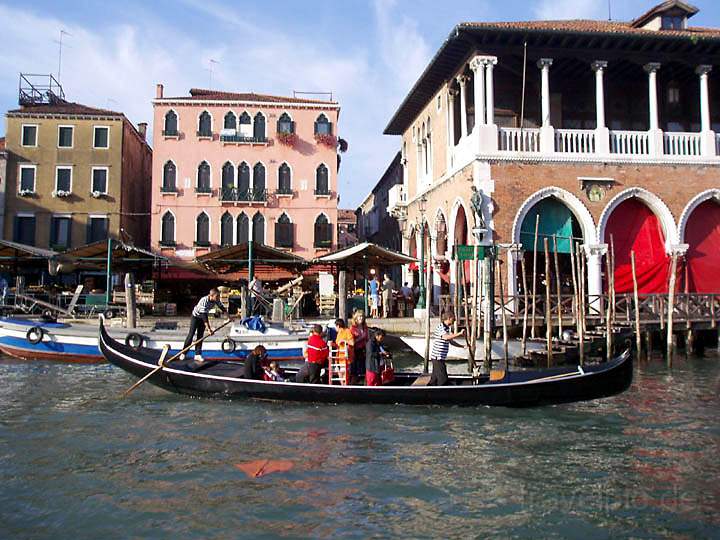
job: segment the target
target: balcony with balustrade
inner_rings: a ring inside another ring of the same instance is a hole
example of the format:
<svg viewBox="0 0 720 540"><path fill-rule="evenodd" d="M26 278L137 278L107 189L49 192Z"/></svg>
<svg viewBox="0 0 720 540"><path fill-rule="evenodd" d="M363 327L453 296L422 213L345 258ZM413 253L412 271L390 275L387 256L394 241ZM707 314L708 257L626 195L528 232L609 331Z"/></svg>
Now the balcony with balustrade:
<svg viewBox="0 0 720 540"><path fill-rule="evenodd" d="M262 206L267 205L268 199L268 194L267 189L255 189L251 188L247 189L229 188L223 188L219 190L219 196L220 202L224 204L241 205L258 205Z"/></svg>

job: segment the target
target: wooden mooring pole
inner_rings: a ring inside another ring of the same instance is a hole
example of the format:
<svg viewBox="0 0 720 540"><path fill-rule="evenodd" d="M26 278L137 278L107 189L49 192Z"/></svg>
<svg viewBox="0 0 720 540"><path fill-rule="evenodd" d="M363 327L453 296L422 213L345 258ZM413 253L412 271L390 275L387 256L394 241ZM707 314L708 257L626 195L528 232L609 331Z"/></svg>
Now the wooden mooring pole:
<svg viewBox="0 0 720 540"><path fill-rule="evenodd" d="M669 281L669 286L667 320L667 361L668 367L672 367L672 358L674 346L673 339L673 322L674 300L676 279L677 263L677 253L673 253L671 261L671 271Z"/></svg>
<svg viewBox="0 0 720 540"><path fill-rule="evenodd" d="M544 238L545 275L545 295L546 307L545 312L547 359L547 365L549 368L552 364L553 355L552 346L552 320L551 297L551 282L550 271L549 248L548 238Z"/></svg>
<svg viewBox="0 0 720 540"><path fill-rule="evenodd" d="M578 294L576 260L573 240L571 237L570 248L571 272L573 292L574 316L579 342L579 347L580 365L584 364L584 341L582 329L580 322L580 303Z"/></svg>
<svg viewBox="0 0 720 540"><path fill-rule="evenodd" d="M562 318L562 309L561 286L558 257L558 250L557 235L553 235L554 249L553 255L554 257L554 263L556 286L557 307L558 327L558 336L559 340L562 340L563 327Z"/></svg>
<svg viewBox="0 0 720 540"><path fill-rule="evenodd" d="M538 213L536 216L533 249L532 294L531 328L531 336L534 340L536 336L535 320L536 300L537 272L537 256L538 244L539 222L540 217Z"/></svg>
<svg viewBox="0 0 720 540"><path fill-rule="evenodd" d="M509 355L508 352L508 333L506 317L504 289L500 257L497 257L495 262L496 268L496 278L499 286L499 290L501 309L501 316L503 336L503 346L505 366L507 371Z"/></svg>
<svg viewBox="0 0 720 540"><path fill-rule="evenodd" d="M527 333L528 311L528 296L527 285L526 272L524 252L521 257L521 268L523 288L524 306L523 315L522 338L521 344L522 346L522 353L523 357L526 353L527 347Z"/></svg>
<svg viewBox="0 0 720 540"><path fill-rule="evenodd" d="M631 251L631 265L633 284L634 310L636 347L638 358L641 358L642 344L640 326L640 316L639 303L638 286L636 270L635 255L634 251Z"/></svg>
<svg viewBox="0 0 720 540"><path fill-rule="evenodd" d="M612 299L612 295L611 260L610 250L607 251L606 258L607 286L607 299L605 307L606 329L606 359L609 361L612 357L612 309L611 305Z"/></svg>

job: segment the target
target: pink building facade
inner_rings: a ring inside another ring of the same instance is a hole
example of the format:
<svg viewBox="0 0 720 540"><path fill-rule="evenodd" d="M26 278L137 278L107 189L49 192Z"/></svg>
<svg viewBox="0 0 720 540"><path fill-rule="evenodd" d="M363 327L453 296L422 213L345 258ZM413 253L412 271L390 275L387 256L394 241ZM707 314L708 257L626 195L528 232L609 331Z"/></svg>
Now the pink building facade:
<svg viewBox="0 0 720 540"><path fill-rule="evenodd" d="M337 248L338 165L336 136L339 106L336 102L242 93L192 89L186 97L165 97L162 85L158 85L154 105L152 212L151 243L153 249L169 257L190 260L217 248L243 243L249 240L286 250L308 260Z"/></svg>

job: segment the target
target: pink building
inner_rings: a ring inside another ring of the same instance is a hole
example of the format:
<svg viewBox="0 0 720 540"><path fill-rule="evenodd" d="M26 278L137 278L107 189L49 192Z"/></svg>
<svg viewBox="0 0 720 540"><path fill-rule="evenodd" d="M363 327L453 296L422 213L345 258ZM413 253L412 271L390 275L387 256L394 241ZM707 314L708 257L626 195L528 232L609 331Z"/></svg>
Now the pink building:
<svg viewBox="0 0 720 540"><path fill-rule="evenodd" d="M335 102L255 94L192 89L187 97L164 97L162 85L158 85L154 104L152 213L151 246L166 256L191 259L213 249L252 240L290 251L308 260L336 248L338 166L336 137L339 105Z"/></svg>

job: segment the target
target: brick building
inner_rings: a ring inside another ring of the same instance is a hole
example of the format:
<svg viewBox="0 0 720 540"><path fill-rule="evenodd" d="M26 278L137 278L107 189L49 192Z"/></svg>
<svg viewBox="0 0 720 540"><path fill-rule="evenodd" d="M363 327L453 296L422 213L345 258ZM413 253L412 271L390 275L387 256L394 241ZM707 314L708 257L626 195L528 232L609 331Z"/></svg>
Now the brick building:
<svg viewBox="0 0 720 540"><path fill-rule="evenodd" d="M0 238L4 238L4 226L5 200L5 195L7 175L7 152L5 148L5 139L3 136L0 140Z"/></svg>
<svg viewBox="0 0 720 540"><path fill-rule="evenodd" d="M338 209L338 249L343 249L358 244L357 220L355 211L350 209Z"/></svg>
<svg viewBox="0 0 720 540"><path fill-rule="evenodd" d="M57 83L52 83L53 93L21 75L20 108L8 112L6 116L6 130L7 174L5 194L4 238L30 245L61 250L112 237L130 239L138 246L146 246L149 235L149 210L152 151L145 139L145 123L135 127L122 113L100 109L66 101Z"/></svg>
<svg viewBox="0 0 720 540"><path fill-rule="evenodd" d="M507 271L506 291L513 295L519 288L519 258L531 260L537 215L540 246L547 237L553 252L555 236L562 265L568 257L571 238L581 245L587 261L589 294L603 291L603 260L612 236L616 258L616 284L619 291L629 290L630 251L636 252L641 292L667 292L670 254L684 254L680 290L720 293L720 280L712 269L720 267L720 76L712 67L720 55L720 29L693 27L687 21L699 11L681 1L666 1L629 23L590 20L462 23L456 26L392 118L384 133L401 136L402 161L406 170L402 184L392 188L389 210L400 217L405 251L431 254L435 263L433 275L434 293L453 288L457 280L452 248L459 244L501 245Z"/></svg>
<svg viewBox="0 0 720 540"><path fill-rule="evenodd" d="M193 89L188 96L170 97L164 95L163 85L158 85L154 108L154 161L152 191L152 246L167 256L189 260L220 247L240 244L249 240L287 250L307 259L326 253L337 246L338 162L336 137L339 106L336 102L299 98Z"/></svg>

